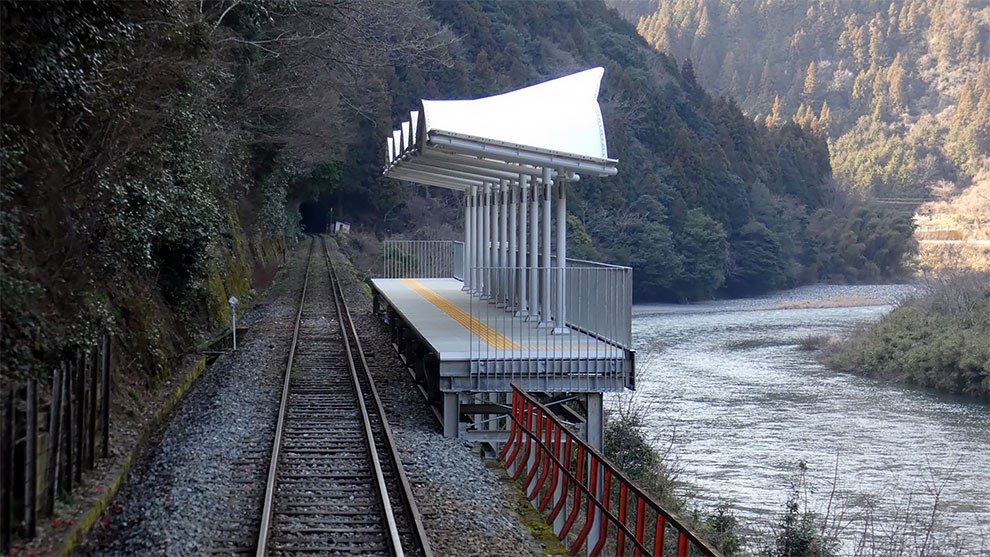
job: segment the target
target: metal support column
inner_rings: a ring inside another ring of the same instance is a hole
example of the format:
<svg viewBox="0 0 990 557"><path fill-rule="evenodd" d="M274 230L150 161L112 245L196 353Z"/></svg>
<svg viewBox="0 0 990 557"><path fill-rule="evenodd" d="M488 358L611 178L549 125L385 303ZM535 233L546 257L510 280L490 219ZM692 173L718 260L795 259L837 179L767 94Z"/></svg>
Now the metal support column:
<svg viewBox="0 0 990 557"><path fill-rule="evenodd" d="M501 201L499 215L499 277L499 295L497 307L507 307L509 290L508 278L506 269L508 266L508 239L507 220L509 189L509 181L505 179L500 180Z"/></svg>
<svg viewBox="0 0 990 557"><path fill-rule="evenodd" d="M490 285L487 291L489 303L495 303L497 299L497 291L496 274L494 270L498 265L498 196L499 188L497 184L493 183L490 186L489 209L489 227L488 236L489 240L488 247L489 252L488 279Z"/></svg>
<svg viewBox="0 0 990 557"><path fill-rule="evenodd" d="M490 234L491 228L490 223L491 211L491 188L489 183L485 183L482 203L482 258L481 299L486 300L488 299L491 289L489 270L491 265L491 253L490 246L491 238Z"/></svg>
<svg viewBox="0 0 990 557"><path fill-rule="evenodd" d="M557 260L556 305L554 316L554 325L553 334L568 334L569 330L566 324L565 305L566 299L566 188L567 180L564 171L559 170L557 174L557 190L556 255Z"/></svg>
<svg viewBox="0 0 990 557"><path fill-rule="evenodd" d="M491 268L490 272L492 287L489 292L489 301L496 304L499 300L499 293L500 287L497 270L500 266L499 255L499 244L500 240L499 231L501 187L500 184L492 183L491 217L491 231L490 233L491 243L490 247L491 251Z"/></svg>
<svg viewBox="0 0 990 557"><path fill-rule="evenodd" d="M524 317L528 315L527 282L527 251L526 247L527 237L527 197L530 178L529 174L520 174L519 181L519 209L518 249L517 272L516 270L518 287L517 298L517 309L516 316Z"/></svg>
<svg viewBox="0 0 990 557"><path fill-rule="evenodd" d="M507 309L512 311L516 310L519 306L518 296L519 290L516 270L518 257L518 248L517 244L518 234L518 184L510 183L508 215L509 213L508 248L508 253L507 274L509 282L509 295Z"/></svg>
<svg viewBox="0 0 990 557"><path fill-rule="evenodd" d="M539 227L539 202L541 183L534 179L532 188L531 211L530 246L530 264L528 269L529 279L529 294L528 315L525 321L540 321L540 312L538 296L539 294L539 265L538 261L539 247L538 243Z"/></svg>
<svg viewBox="0 0 990 557"><path fill-rule="evenodd" d="M481 295L481 290L482 280L480 272L480 268L482 264L482 232L481 197L480 188L476 186L471 186L471 192L473 203L473 217L472 221L473 227L473 233L472 238L473 244L471 262L472 260L472 293L475 295Z"/></svg>
<svg viewBox="0 0 990 557"><path fill-rule="evenodd" d="M459 433L459 393L453 393L445 392L443 395L443 433L445 438L457 438Z"/></svg>
<svg viewBox="0 0 990 557"><path fill-rule="evenodd" d="M542 245L541 264L542 262L540 302L540 321L538 327L543 328L552 328L553 324L550 307L551 291L551 216L552 182L550 167L542 168L543 184L542 196L543 200Z"/></svg>
<svg viewBox="0 0 990 557"><path fill-rule="evenodd" d="M600 452L604 452L603 441L603 393L587 393L587 442ZM587 539L588 554L591 555L591 550L595 547L600 536L602 517L596 506L592 528ZM600 468L597 480L598 491L597 496L601 501L604 491L603 486L604 474Z"/></svg>
<svg viewBox="0 0 990 557"><path fill-rule="evenodd" d="M464 192L464 251L462 259L462 263L464 267L461 271L461 275L463 279L462 291L470 292L472 281L469 272L471 268L470 258L472 242L472 198L470 190Z"/></svg>

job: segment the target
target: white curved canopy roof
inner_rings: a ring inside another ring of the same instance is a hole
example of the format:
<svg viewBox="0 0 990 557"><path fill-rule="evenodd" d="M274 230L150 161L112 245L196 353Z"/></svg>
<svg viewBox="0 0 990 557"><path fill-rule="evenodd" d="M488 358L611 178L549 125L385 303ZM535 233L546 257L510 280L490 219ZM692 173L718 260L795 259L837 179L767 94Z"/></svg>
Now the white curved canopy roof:
<svg viewBox="0 0 990 557"><path fill-rule="evenodd" d="M603 119L597 99L604 68L598 67L499 95L471 100L422 100L422 111L412 111L408 121L402 123L387 139L387 155L386 176L432 185L461 189L505 179L517 179L520 173L538 175L543 166L561 172L607 176L616 174L617 161L608 157Z"/></svg>
<svg viewBox="0 0 990 557"><path fill-rule="evenodd" d="M597 98L604 69L599 67L499 95L472 100L422 100L425 132L444 131L598 159L608 159L603 121Z"/></svg>

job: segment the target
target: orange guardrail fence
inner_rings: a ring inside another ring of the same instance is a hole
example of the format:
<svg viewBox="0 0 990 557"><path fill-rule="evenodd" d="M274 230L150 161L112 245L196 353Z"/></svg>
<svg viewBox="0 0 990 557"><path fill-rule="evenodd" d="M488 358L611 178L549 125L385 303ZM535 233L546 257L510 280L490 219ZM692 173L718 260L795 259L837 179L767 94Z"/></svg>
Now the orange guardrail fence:
<svg viewBox="0 0 990 557"><path fill-rule="evenodd" d="M692 555L721 557L721 553L709 543L700 538L686 523L647 494L603 455L574 432L530 394L513 384L510 437L500 453L501 462L516 481L522 479L522 489L541 513L548 513L547 521L572 554L577 554L587 542L589 555L598 555L605 551L619 555L651 556L674 555L681 557Z"/></svg>

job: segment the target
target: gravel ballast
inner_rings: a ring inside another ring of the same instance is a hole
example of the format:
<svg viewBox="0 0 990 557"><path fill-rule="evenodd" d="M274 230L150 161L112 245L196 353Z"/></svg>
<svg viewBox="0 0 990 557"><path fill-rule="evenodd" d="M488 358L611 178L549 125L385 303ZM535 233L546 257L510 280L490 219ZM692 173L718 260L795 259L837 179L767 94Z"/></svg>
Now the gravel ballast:
<svg viewBox="0 0 990 557"><path fill-rule="evenodd" d="M249 329L238 341L238 351L223 354L201 377L149 443L116 500L90 536L81 553L97 555L196 555L218 550L246 549L244 541L256 536L284 366L305 265L307 242L303 242L287 267L253 310L239 321ZM384 325L372 314L370 297L338 253L333 253L350 308L366 351L372 354L369 361L425 525L436 555L533 555L545 552L516 516L512 500L504 493L498 469L489 469L467 441L444 439L439 424L389 343Z"/></svg>

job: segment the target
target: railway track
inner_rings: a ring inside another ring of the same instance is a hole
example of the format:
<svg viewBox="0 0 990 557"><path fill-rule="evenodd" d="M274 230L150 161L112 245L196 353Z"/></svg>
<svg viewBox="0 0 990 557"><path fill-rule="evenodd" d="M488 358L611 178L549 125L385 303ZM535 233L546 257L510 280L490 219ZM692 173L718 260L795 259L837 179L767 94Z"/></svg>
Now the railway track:
<svg viewBox="0 0 990 557"><path fill-rule="evenodd" d="M256 555L336 554L432 556L431 551L360 342L350 315L324 239L314 237L288 359L257 544Z"/></svg>

